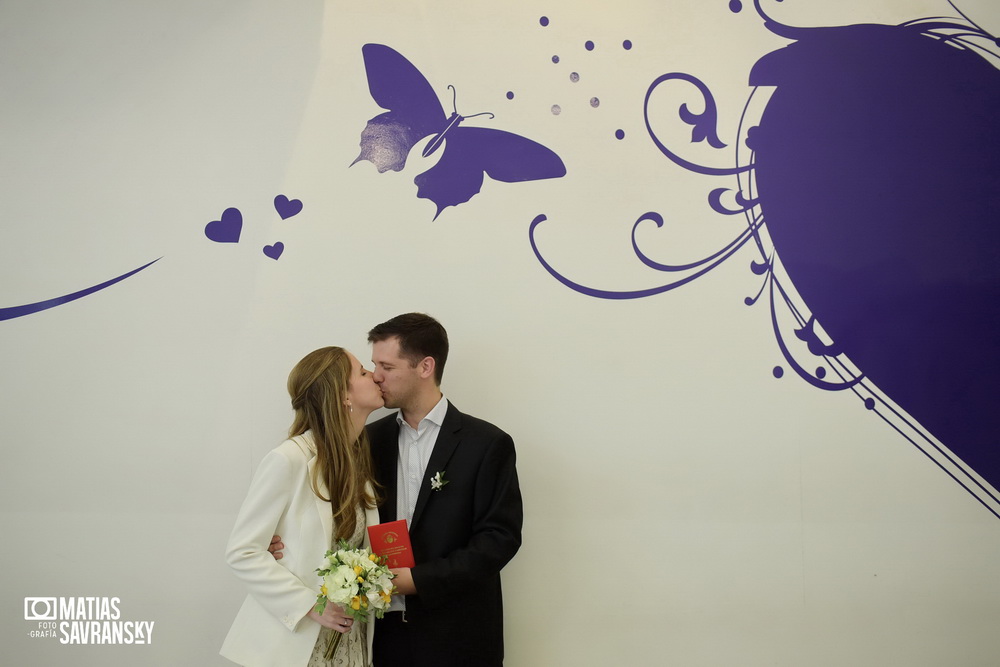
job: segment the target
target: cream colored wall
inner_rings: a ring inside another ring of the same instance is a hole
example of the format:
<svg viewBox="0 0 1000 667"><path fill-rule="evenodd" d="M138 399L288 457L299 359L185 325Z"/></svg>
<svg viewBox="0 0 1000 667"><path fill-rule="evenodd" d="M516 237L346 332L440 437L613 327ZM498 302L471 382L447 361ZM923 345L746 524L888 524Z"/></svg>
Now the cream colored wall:
<svg viewBox="0 0 1000 667"><path fill-rule="evenodd" d="M639 301L597 301L564 288L539 266L527 239L531 219L546 214L537 238L548 259L579 281L613 290L649 287L661 280L631 256L628 233L638 214L657 209L671 220L661 250L691 257L731 236L743 222L715 219L704 202L715 182L681 172L654 149L642 125L642 99L650 80L667 71L689 71L713 85L725 136L734 133L753 61L786 42L768 33L749 8L734 16L725 3L700 0L536 3L417 2L35 2L0 3L2 222L0 308L38 301L98 283L162 256L156 265L110 289L44 312L0 323L0 526L7 542L0 576L3 661L19 665L223 665L216 652L244 594L221 559L224 543L256 462L281 439L291 418L283 383L293 363L316 346L341 343L365 359L367 328L401 311L424 310L445 323L453 343L443 390L462 409L499 424L515 437L525 504L524 547L505 571L508 665L987 665L1000 653L994 622L1000 609L1000 522L847 393L823 393L790 376L776 381L770 370L782 362L765 308L742 305L760 287L746 251L686 288ZM524 134L558 151L569 169L563 179L515 184L488 181L479 195L433 220L434 205L414 195L417 166L380 176L368 162L350 168L364 123L379 111L368 95L360 51L367 41L388 44L413 61L436 87L457 86L461 112L493 111L497 119L468 121ZM31 596L119 596L123 618L156 621L151 646L81 647L29 636L21 599ZM891 22L953 12L944 2L786 2L779 8L796 23ZM221 246L204 238L203 227L233 205L244 213L241 243ZM281 222L270 203L279 192L303 200L303 213ZM1000 12L987 0L961 8L1000 33ZM286 247L279 262L265 258L260 248L281 239Z"/></svg>

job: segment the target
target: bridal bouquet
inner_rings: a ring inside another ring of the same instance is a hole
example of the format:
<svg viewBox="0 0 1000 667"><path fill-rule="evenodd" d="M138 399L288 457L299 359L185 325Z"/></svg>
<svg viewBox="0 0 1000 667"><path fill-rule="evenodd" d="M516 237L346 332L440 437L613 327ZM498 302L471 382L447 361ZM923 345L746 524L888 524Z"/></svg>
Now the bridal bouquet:
<svg viewBox="0 0 1000 667"><path fill-rule="evenodd" d="M340 540L338 550L329 550L325 555L324 567L318 568L317 573L324 579L315 608L316 613L322 614L328 603L338 604L344 607L346 613L357 622L366 623L370 621L370 614L374 614L375 618L382 618L389 606L394 589L392 581L394 576L385 564L386 559L373 554L367 548L351 549L344 540ZM325 656L327 660L331 659L342 638L342 633L334 632Z"/></svg>

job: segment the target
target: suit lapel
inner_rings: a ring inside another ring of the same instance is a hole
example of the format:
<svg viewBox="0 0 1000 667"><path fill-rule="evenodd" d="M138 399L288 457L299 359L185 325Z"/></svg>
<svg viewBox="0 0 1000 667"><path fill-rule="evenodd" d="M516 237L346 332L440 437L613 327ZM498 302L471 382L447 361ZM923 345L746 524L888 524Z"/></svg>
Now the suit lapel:
<svg viewBox="0 0 1000 667"><path fill-rule="evenodd" d="M461 413L449 402L447 411L432 452L420 487L414 512L413 526L417 525L432 492L430 480L439 472L447 471L447 465L461 439Z"/></svg>

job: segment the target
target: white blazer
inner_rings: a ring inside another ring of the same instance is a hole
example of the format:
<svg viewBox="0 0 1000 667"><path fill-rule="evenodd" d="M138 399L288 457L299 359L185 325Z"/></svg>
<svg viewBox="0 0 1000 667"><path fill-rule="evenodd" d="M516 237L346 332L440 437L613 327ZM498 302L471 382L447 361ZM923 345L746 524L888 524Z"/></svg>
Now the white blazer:
<svg viewBox="0 0 1000 667"><path fill-rule="evenodd" d="M331 544L333 528L331 503L322 501L311 488L311 473L317 459L311 432L284 442L265 456L256 470L227 545L227 561L237 575L247 586L249 593L231 627L220 652L225 657L239 664L251 667L306 667L322 626L305 616L315 603L321 584L316 571ZM282 560L275 560L267 549L274 534L280 535L285 546ZM366 525L378 524L377 510L365 510ZM373 627L371 622L366 627L370 665ZM370 545L366 532L363 545Z"/></svg>

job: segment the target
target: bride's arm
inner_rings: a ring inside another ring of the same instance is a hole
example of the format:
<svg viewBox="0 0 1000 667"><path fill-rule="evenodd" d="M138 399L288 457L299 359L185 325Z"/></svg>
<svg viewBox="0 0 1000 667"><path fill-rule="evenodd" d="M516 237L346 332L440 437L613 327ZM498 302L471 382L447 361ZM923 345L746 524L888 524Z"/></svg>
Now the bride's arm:
<svg viewBox="0 0 1000 667"><path fill-rule="evenodd" d="M277 449L268 453L257 468L227 544L226 559L232 569L248 588L249 592L262 606L291 630L295 629L315 603L317 591L307 586L289 570L277 562L268 549L279 522L301 484L302 476L294 474L293 464L284 453Z"/></svg>

